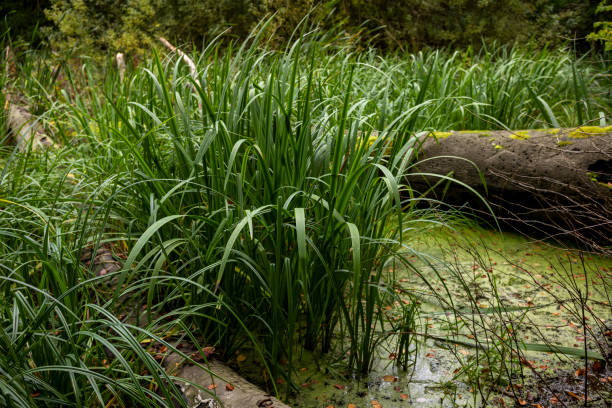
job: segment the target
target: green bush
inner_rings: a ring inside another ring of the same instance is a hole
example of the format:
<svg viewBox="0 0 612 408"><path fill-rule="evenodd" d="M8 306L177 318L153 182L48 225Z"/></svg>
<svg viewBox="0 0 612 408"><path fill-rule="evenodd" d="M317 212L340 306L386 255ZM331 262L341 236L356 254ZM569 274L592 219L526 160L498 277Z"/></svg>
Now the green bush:
<svg viewBox="0 0 612 408"><path fill-rule="evenodd" d="M605 47L605 51L612 51L612 21L610 21L612 18L608 17L608 21L601 21L595 23L595 27L597 30L589 35L589 39L603 42ZM608 16L612 15L612 5L606 0L602 0L597 8L596 13L601 14L608 14Z"/></svg>

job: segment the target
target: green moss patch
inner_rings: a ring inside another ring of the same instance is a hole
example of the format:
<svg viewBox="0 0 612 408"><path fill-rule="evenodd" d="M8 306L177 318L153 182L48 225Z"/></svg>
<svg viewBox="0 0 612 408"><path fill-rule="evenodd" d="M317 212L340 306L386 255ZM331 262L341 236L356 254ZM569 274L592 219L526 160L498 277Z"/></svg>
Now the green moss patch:
<svg viewBox="0 0 612 408"><path fill-rule="evenodd" d="M582 138L586 138L594 136L599 136L610 133L612 132L612 126L603 127L599 126L582 126L573 131L569 132L568 137L578 139Z"/></svg>
<svg viewBox="0 0 612 408"><path fill-rule="evenodd" d="M443 139L447 138L452 135L452 132L445 132L435 131L430 133L432 134L434 138L438 139L442 138Z"/></svg>
<svg viewBox="0 0 612 408"><path fill-rule="evenodd" d="M525 130L523 131L516 131L512 133L509 137L513 139L520 140L525 140L530 138L531 137L529 133L530 132Z"/></svg>

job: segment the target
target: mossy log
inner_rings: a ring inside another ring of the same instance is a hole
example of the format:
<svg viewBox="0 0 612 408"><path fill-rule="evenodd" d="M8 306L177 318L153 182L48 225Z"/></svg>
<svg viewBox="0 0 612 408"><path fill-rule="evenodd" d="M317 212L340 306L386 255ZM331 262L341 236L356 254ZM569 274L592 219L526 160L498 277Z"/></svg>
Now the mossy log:
<svg viewBox="0 0 612 408"><path fill-rule="evenodd" d="M418 163L409 179L412 188L421 192L431 189L429 193L451 204L468 206L478 210L486 210L481 201L473 192L457 183L440 183L440 178L421 173L449 175L478 191L492 204L497 215L501 220L520 222L532 229L560 236L587 238L597 244L610 247L612 227L612 127L584 126L579 128L508 131L470 131L432 132L424 140Z"/></svg>
<svg viewBox="0 0 612 408"><path fill-rule="evenodd" d="M185 364L183 360L175 354L171 354L166 361L166 366L171 374L186 380L177 383L181 388L188 407L212 407L239 408L264 408L268 407L285 408L290 407L245 379L225 364L212 358L204 365L214 374L214 376L195 365ZM222 404L218 404L214 397Z"/></svg>
<svg viewBox="0 0 612 408"><path fill-rule="evenodd" d="M43 126L30 112L27 105L19 105L15 103L10 103L7 99L7 109L8 113L7 118L8 127L11 131L17 145L22 152L30 148L34 150L39 148L50 147L54 146L53 139L47 135Z"/></svg>
<svg viewBox="0 0 612 408"><path fill-rule="evenodd" d="M30 148L34 150L43 147L50 147L55 146L53 139L46 133L44 128L40 122L35 116L31 114L29 105L25 99L21 97L15 92L10 93L7 89L3 89L5 103L4 108L7 119L8 130L10 131L14 140L21 151L24 151ZM4 51L5 65L5 72L10 76L15 76L17 72L14 62L15 58L10 47L7 46Z"/></svg>

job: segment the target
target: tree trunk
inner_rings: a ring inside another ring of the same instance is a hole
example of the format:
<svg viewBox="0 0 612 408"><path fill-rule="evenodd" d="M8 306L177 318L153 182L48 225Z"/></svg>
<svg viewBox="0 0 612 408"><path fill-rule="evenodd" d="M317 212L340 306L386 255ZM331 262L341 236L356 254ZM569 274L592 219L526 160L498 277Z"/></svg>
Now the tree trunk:
<svg viewBox="0 0 612 408"><path fill-rule="evenodd" d="M551 129L516 131L484 131L432 132L423 144L418 163L408 181L416 191L423 192L431 188L435 197L454 205L467 205L473 209L486 212L487 208L476 195L457 183L440 183L440 178L421 173L447 174L473 188L485 197L492 206L498 218L513 225L527 227L527 232L541 232L561 238L573 237L598 248L610 250L612 231L612 127L586 126L572 129ZM487 184L483 185L481 175Z"/></svg>

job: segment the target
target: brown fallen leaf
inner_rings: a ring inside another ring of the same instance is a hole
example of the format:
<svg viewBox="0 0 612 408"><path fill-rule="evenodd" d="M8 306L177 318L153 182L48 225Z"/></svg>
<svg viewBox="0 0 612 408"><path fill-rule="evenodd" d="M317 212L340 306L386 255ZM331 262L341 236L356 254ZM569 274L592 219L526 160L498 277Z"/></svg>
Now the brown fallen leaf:
<svg viewBox="0 0 612 408"><path fill-rule="evenodd" d="M567 394L573 398L577 400L584 400L584 396L583 395L579 395L571 391L566 391ZM591 400L591 398L586 399L589 400Z"/></svg>
<svg viewBox="0 0 612 408"><path fill-rule="evenodd" d="M382 377L384 382L396 382L397 380L398 379L394 376L390 375L386 375Z"/></svg>
<svg viewBox="0 0 612 408"><path fill-rule="evenodd" d="M248 358L242 354L239 354L236 359L239 363L244 361Z"/></svg>
<svg viewBox="0 0 612 408"><path fill-rule="evenodd" d="M225 388L226 388L227 391L232 391L236 388L234 386L230 384L226 384Z"/></svg>
<svg viewBox="0 0 612 408"><path fill-rule="evenodd" d="M217 386L217 385L213 383L214 384L210 384L207 388L210 390L212 390L216 388Z"/></svg>
<svg viewBox="0 0 612 408"><path fill-rule="evenodd" d="M518 398L518 401L519 405L524 406L528 405L527 404L527 402L521 398Z"/></svg>
<svg viewBox="0 0 612 408"><path fill-rule="evenodd" d="M215 348L210 346L209 346L202 348L202 352L206 358L210 358L215 352Z"/></svg>
<svg viewBox="0 0 612 408"><path fill-rule="evenodd" d="M372 407L375 408L382 408L382 405L376 400L372 400L371 403Z"/></svg>
<svg viewBox="0 0 612 408"><path fill-rule="evenodd" d="M341 390L345 389L345 386L341 384L336 384L333 386L337 389Z"/></svg>
<svg viewBox="0 0 612 408"><path fill-rule="evenodd" d="M349 403L347 407L348 408L356 408L356 405L351 403Z"/></svg>
<svg viewBox="0 0 612 408"><path fill-rule="evenodd" d="M400 394L400 398L405 401L408 400L409 396L408 394Z"/></svg>
<svg viewBox="0 0 612 408"><path fill-rule="evenodd" d="M579 400L582 399L579 395L571 391L566 391L568 395L569 395L574 398Z"/></svg>

